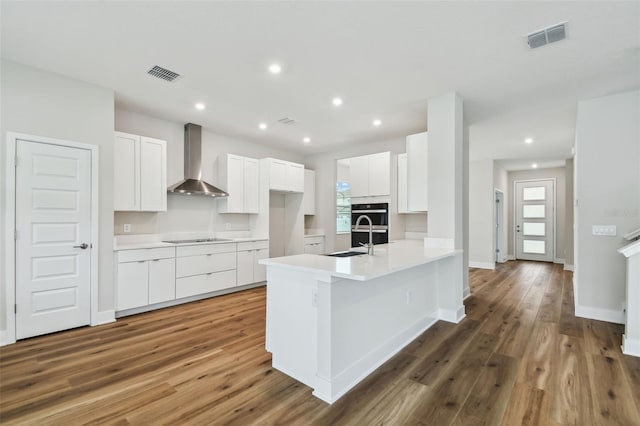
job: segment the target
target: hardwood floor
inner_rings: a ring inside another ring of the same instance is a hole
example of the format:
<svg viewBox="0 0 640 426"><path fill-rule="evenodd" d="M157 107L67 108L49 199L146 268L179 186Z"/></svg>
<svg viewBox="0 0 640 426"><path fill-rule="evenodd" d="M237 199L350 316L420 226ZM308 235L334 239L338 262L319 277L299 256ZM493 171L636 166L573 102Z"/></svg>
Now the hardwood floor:
<svg viewBox="0 0 640 426"><path fill-rule="evenodd" d="M0 420L2 424L217 424L370 425L374 424L473 425L640 425L640 358L624 356L620 350L622 326L574 317L571 274L552 264L512 261L493 271L472 269L469 276L473 295L466 300L467 319L456 325L440 321L331 406L313 397L309 388L271 368L271 355L264 350L265 289L261 288L125 318L109 325L83 328L25 340L0 349Z"/></svg>

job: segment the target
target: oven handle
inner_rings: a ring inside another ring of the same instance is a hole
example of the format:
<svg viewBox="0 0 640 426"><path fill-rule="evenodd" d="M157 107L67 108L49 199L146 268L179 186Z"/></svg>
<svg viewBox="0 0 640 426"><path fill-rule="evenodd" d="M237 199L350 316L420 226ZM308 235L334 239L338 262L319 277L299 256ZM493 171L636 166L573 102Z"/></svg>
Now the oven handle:
<svg viewBox="0 0 640 426"><path fill-rule="evenodd" d="M377 209L375 210L353 210L350 212L355 213L387 213L388 211L384 209Z"/></svg>
<svg viewBox="0 0 640 426"><path fill-rule="evenodd" d="M360 228L356 230L352 228L351 232L368 233L369 231L368 229L364 229ZM389 230L385 230L375 229L370 232L375 233L387 233L388 231Z"/></svg>

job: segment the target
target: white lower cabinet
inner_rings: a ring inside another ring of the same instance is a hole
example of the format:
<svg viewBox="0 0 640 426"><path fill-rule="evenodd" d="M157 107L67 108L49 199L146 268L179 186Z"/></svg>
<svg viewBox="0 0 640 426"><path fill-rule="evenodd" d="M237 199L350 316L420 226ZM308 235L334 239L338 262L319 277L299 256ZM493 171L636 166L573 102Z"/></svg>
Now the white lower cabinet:
<svg viewBox="0 0 640 426"><path fill-rule="evenodd" d="M304 254L325 254L324 244L325 236L308 236L304 238Z"/></svg>
<svg viewBox="0 0 640 426"><path fill-rule="evenodd" d="M154 248L151 249L125 250L118 252L117 265L117 295L116 306L119 311L175 299L175 248Z"/></svg>
<svg viewBox="0 0 640 426"><path fill-rule="evenodd" d="M181 298L225 289L236 286L236 243L226 243L224 244L213 244L178 247L176 254L176 298Z"/></svg>
<svg viewBox="0 0 640 426"><path fill-rule="evenodd" d="M266 266L258 263L259 259L265 259L269 257L269 243L267 239L262 241L250 241L238 243L237 256L237 285L240 286L265 281L266 279Z"/></svg>

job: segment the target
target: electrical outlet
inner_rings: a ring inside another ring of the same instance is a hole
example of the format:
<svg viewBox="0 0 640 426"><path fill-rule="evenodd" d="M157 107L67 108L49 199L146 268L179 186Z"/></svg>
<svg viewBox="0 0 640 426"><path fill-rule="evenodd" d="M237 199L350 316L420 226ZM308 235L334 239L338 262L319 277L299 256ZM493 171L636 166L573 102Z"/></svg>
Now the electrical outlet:
<svg viewBox="0 0 640 426"><path fill-rule="evenodd" d="M131 231L131 224L124 224L123 227L123 232L126 233L130 233Z"/></svg>
<svg viewBox="0 0 640 426"><path fill-rule="evenodd" d="M616 227L615 225L593 225L592 228L592 235L599 236L616 236L617 232Z"/></svg>
<svg viewBox="0 0 640 426"><path fill-rule="evenodd" d="M406 291L406 303L407 305L411 304L412 300L412 295L411 291Z"/></svg>
<svg viewBox="0 0 640 426"><path fill-rule="evenodd" d="M312 292L312 307L317 307L318 305L318 297L317 290L313 289Z"/></svg>

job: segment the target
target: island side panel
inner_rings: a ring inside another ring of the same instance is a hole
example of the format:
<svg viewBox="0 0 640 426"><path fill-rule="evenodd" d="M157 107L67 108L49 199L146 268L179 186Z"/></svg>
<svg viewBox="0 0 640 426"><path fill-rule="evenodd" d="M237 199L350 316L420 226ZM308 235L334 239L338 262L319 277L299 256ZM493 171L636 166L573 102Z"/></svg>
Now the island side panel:
<svg viewBox="0 0 640 426"><path fill-rule="evenodd" d="M272 366L280 371L311 387L316 387L317 343L317 310L315 300L317 289L317 280L313 274L281 268L271 265L267 266L267 306L266 329L266 350L272 353Z"/></svg>
<svg viewBox="0 0 640 426"><path fill-rule="evenodd" d="M330 284L318 284L330 292L330 297L320 297L318 307L319 312L318 333L318 385L313 394L328 402L332 403L408 344L436 321L438 316L437 292L438 282L438 261L366 281L336 279ZM326 290L319 293L325 296Z"/></svg>
<svg viewBox="0 0 640 426"><path fill-rule="evenodd" d="M438 275L437 279L438 285L438 297L439 319L450 322L457 323L461 321L465 316L465 309L463 301L464 288L463 277L463 254L461 253L442 259L437 262L438 270Z"/></svg>

